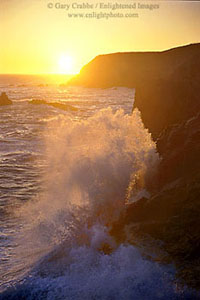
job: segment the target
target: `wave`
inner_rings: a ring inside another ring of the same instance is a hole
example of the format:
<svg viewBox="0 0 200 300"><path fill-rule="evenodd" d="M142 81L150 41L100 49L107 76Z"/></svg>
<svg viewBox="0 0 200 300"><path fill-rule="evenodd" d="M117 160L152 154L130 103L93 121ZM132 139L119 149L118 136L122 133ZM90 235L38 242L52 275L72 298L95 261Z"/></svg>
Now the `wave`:
<svg viewBox="0 0 200 300"><path fill-rule="evenodd" d="M84 222L90 218L90 222L98 222L107 225L117 218L124 205L130 181L133 177L137 177L137 187L138 193L144 189L147 178L154 168L158 160L155 143L151 140L151 136L144 127L141 120L139 112L135 111L132 116L126 115L121 109L114 114L111 109L101 111L94 116L86 120L74 120L68 117L60 116L58 119L48 123L46 138L46 154L48 165L45 188L47 192L40 196L40 200L33 203L29 203L23 207L22 215L28 216L28 222L37 225L42 222L48 226L57 223L54 227L55 233L51 231L51 237L55 236L54 243L58 236L64 234L68 227L63 225L59 220L59 216L61 212L67 214L66 221L68 220L70 214L77 215L77 219L81 222L85 211ZM58 228L62 228L61 233L63 234L58 234ZM41 214L38 220L38 210ZM40 236L39 231L36 235Z"/></svg>
<svg viewBox="0 0 200 300"><path fill-rule="evenodd" d="M16 213L21 222L20 229L15 239L16 246L11 265L15 265L16 277L14 281L10 281L2 295L6 299L177 299L180 295L172 281L174 277L173 267L162 266L155 262L145 259L137 248L129 245L117 245L109 233L110 226L119 215L126 201L135 201L146 192L146 183L156 167L159 158L156 150L156 146L149 133L144 127L139 113L136 109L131 116L127 115L121 110L114 113L110 108L101 111L86 120L78 120L65 116L60 116L48 123L46 133L46 154L48 165L47 173L44 179L45 185L43 193L22 207Z"/></svg>
<svg viewBox="0 0 200 300"><path fill-rule="evenodd" d="M127 246L121 245L116 251L109 255L102 254L89 247L84 246L80 247L73 247L68 254L68 259L66 262L66 256L58 261L51 262L47 261L49 266L51 263L51 268L40 270L40 273L35 273L15 288L9 290L3 293L4 299L68 299L120 299L124 300L135 299L137 300L142 299L146 300L157 299L180 299L175 294L175 286L172 285L173 273L168 267L162 267L157 264L144 259L136 248L132 246Z"/></svg>

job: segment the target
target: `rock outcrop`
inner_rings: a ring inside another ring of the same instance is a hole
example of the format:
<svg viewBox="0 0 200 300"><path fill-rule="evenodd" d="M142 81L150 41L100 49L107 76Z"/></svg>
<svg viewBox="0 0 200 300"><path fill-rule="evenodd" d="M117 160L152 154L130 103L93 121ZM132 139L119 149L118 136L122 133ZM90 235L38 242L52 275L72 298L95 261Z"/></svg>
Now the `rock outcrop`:
<svg viewBox="0 0 200 300"><path fill-rule="evenodd" d="M5 92L2 92L0 96L0 106L11 105L12 103L12 101L10 100Z"/></svg>
<svg viewBox="0 0 200 300"><path fill-rule="evenodd" d="M29 104L35 105L39 105L44 104L50 106L66 111L75 111L79 110L75 107L68 104L57 102L50 102L43 100L35 99L30 101L29 100Z"/></svg>
<svg viewBox="0 0 200 300"><path fill-rule="evenodd" d="M200 289L200 280L199 276L200 268L200 260L199 256L200 250L200 165L199 157L200 149L200 113L194 117L180 124L172 125L163 131L157 141L157 148L162 157L156 176L153 179L155 183L151 191L152 196L148 199L143 198L132 204L127 205L119 220L113 226L111 232L117 240L128 240L131 242L130 236L132 236L132 242L135 243L135 238L142 239L147 236L157 240L162 241L161 248L167 253L163 261L172 261L177 267L179 277L190 286L194 288Z"/></svg>

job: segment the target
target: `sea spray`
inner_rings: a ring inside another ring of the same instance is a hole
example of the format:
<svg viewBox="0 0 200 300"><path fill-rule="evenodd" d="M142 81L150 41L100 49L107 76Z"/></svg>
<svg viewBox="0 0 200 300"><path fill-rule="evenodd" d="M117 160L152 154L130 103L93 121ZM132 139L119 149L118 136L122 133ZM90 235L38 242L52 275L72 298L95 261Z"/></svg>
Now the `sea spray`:
<svg viewBox="0 0 200 300"><path fill-rule="evenodd" d="M72 266L71 253L76 250L93 256L94 260L90 267L97 273L102 271L102 265L95 270L99 257L111 254L110 258L117 267L118 262L113 258L120 251L108 233L109 225L117 218L124 206L128 189L133 178L138 177L136 190L139 192L144 191L146 178L151 175L156 166L158 159L155 143L153 142L149 133L144 127L139 113L136 109L131 116L126 114L121 110L114 112L109 108L100 111L86 120L78 120L62 115L55 120L49 121L45 132L46 140L46 149L47 171L44 179L45 185L41 194L35 199L24 205L18 212L21 219L21 229L16 238L16 245L14 259L20 262L20 267L30 272L35 272L40 276L60 276L68 273ZM66 284L69 288L75 284L70 283L67 278ZM74 292L75 298L79 299L78 293ZM86 270L80 275L84 279ZM82 260L83 268L87 261ZM88 290L85 295L93 288L88 286ZM130 188L135 189L132 182ZM88 273L89 278L94 276ZM74 266L78 263L74 260ZM99 276L104 276L102 272Z"/></svg>
<svg viewBox="0 0 200 300"><path fill-rule="evenodd" d="M46 192L40 197L40 201L36 201L32 204L28 204L28 211L25 206L26 214L34 224L42 221L46 222L50 225L56 223L56 237L58 237L58 229L57 219L63 219L63 213L68 214L66 219L70 219L72 215L79 221L86 218L85 214L89 214L89 216L94 218L94 222L101 222L105 224L112 222L118 215L124 204L126 192L131 178L137 176L140 180L140 185L137 189L144 189L146 177L150 174L155 167L158 160L155 143L151 140L151 136L144 127L140 118L140 114L136 109L131 116L127 115L121 110L113 113L111 109L106 109L101 111L93 116L86 120L78 121L73 120L67 117L61 117L57 120L50 122L46 136L46 142L48 169L46 179ZM62 224L60 231L67 229Z"/></svg>

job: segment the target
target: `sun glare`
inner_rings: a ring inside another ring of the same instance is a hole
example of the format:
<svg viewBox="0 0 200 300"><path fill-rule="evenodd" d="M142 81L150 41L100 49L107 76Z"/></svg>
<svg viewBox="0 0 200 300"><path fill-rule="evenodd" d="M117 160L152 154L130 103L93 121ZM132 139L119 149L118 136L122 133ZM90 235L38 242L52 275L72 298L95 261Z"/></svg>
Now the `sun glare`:
<svg viewBox="0 0 200 300"><path fill-rule="evenodd" d="M59 59L59 73L64 74L71 74L75 73L74 70L74 62L72 57L68 55L62 55Z"/></svg>

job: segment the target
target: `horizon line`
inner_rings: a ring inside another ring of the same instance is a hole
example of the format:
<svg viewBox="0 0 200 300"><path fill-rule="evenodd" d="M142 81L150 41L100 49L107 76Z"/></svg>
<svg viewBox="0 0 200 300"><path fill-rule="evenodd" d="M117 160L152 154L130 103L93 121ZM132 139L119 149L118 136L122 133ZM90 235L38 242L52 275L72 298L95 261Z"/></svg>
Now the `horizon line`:
<svg viewBox="0 0 200 300"><path fill-rule="evenodd" d="M49 75L56 76L71 76L71 77L79 75L83 67L92 61L97 57L100 56L116 54L129 53L156 53L156 52L160 53L184 47L195 45L200 45L200 41L196 42L192 42L185 44L181 44L173 46L169 48L165 48L161 50L136 50L130 51L116 52L112 52L108 53L98 54L92 59L81 67L80 72L78 72L74 74L53 73L0 73L0 76L5 75L22 75L39 76L51 76ZM186 0L159 0L162 1L188 1ZM200 0L194 0L199 2L200 2ZM146 0L148 1L150 0Z"/></svg>
<svg viewBox="0 0 200 300"><path fill-rule="evenodd" d="M5 75L33 75L31 76L35 75L39 76L38 75L44 76L48 75L48 76L50 75L55 76L53 75L64 76L75 76L80 73L73 74L69 74L55 73L0 73L0 76Z"/></svg>

